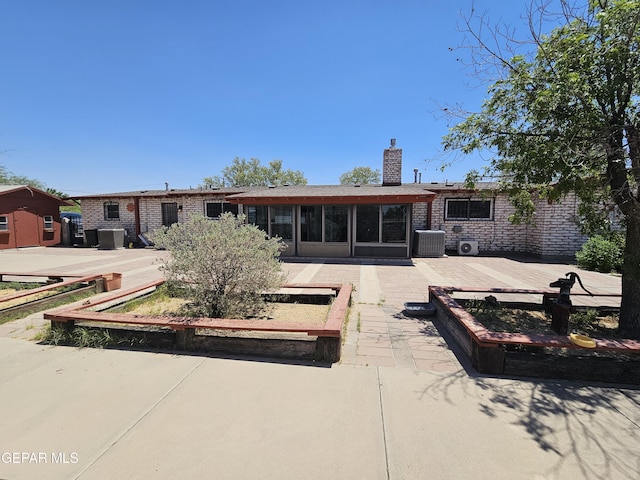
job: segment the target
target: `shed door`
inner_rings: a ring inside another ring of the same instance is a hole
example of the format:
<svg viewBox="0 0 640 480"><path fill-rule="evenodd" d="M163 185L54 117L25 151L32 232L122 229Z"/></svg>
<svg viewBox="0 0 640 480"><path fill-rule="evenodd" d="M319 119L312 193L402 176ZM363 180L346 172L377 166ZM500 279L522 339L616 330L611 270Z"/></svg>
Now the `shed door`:
<svg viewBox="0 0 640 480"><path fill-rule="evenodd" d="M162 222L163 226L170 226L175 223L178 223L178 210L177 203L161 203L162 211Z"/></svg>
<svg viewBox="0 0 640 480"><path fill-rule="evenodd" d="M13 211L16 246L16 248L21 247L36 246L40 245L40 233L38 227L38 217L32 213L21 209Z"/></svg>

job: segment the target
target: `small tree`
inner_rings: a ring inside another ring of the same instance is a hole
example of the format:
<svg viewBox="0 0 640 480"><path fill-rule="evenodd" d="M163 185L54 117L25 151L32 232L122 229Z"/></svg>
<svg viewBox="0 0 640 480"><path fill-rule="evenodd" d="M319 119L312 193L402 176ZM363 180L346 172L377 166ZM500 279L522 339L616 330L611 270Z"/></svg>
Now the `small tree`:
<svg viewBox="0 0 640 480"><path fill-rule="evenodd" d="M467 153L484 150L495 153L485 174L500 180L505 190L511 193L516 209L516 220L533 218L534 193L553 202L575 192L581 203L579 212L592 233L606 232L611 205L616 207L626 231L622 270L622 295L618 333L625 337L640 339L640 184L640 0L588 0L582 8L568 0L559 0L562 16L534 2L528 16L529 38L518 42L509 32L489 27L481 17L479 26L474 29L467 20L468 32L477 43L472 49L472 59L479 75L491 77L487 98L479 112L466 114L444 139L445 149ZM557 25L544 35L539 29Z"/></svg>
<svg viewBox="0 0 640 480"><path fill-rule="evenodd" d="M380 172L378 169L374 170L366 166L364 167L356 167L352 170L344 173L340 176L340 185L357 185L376 184L380 183Z"/></svg>
<svg viewBox="0 0 640 480"><path fill-rule="evenodd" d="M266 166L261 164L260 160L252 157L249 161L236 157L231 165L224 167L221 176L205 177L202 182L206 186L224 187L235 186L280 186L285 184L294 185L306 185L307 181L302 172L298 170L292 170L290 169L282 170L282 160L273 160Z"/></svg>
<svg viewBox="0 0 640 480"><path fill-rule="evenodd" d="M170 251L171 256L163 265L169 285L181 287L192 302L194 315L218 318L245 318L258 315L265 310L266 303L261 294L277 289L285 280L278 258L283 245L278 238L266 238L263 231L252 225L245 224L243 214L237 217L230 213L225 213L214 221L198 214L191 215L187 222L174 224L168 228L160 229L154 232L153 239L156 244Z"/></svg>

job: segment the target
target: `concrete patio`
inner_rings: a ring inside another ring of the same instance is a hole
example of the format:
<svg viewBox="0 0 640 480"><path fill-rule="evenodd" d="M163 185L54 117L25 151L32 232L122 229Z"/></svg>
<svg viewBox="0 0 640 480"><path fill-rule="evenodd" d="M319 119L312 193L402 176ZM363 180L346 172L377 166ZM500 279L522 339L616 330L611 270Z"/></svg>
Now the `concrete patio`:
<svg viewBox="0 0 640 480"><path fill-rule="evenodd" d="M358 479L469 479L636 479L640 468L640 395L638 389L560 381L491 378L478 375L464 361L430 321L402 316L404 301L427 301L428 284L525 288L542 288L577 267L522 258L456 257L394 261L296 261L283 264L291 283L341 282L354 284L353 306L341 362L328 368L305 363L146 352L42 346L30 340L43 322L40 314L0 326L0 405L0 479L203 478L238 479ZM122 272L124 289L160 276L158 259L167 253L153 250L98 251L94 249L36 248L0 252L0 270L28 273L56 269L62 273ZM620 277L579 271L585 286L596 293L620 292Z"/></svg>

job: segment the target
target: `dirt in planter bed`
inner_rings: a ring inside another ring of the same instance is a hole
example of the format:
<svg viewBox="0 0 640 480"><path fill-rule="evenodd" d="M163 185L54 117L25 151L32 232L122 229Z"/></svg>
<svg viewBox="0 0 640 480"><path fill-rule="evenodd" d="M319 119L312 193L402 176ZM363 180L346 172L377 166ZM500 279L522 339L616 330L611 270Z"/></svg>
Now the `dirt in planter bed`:
<svg viewBox="0 0 640 480"><path fill-rule="evenodd" d="M323 323L326 321L330 306L326 304L312 304L269 302L266 315L252 320L261 320L273 322L300 322L314 324ZM156 298L147 302L141 302L133 308L125 310L127 314L168 316L177 315L187 302L187 300L173 297L167 298Z"/></svg>
<svg viewBox="0 0 640 480"><path fill-rule="evenodd" d="M520 308L512 308L498 304L493 306L486 301L469 301L465 307L471 314L489 330L497 332L532 334L557 335L551 328L551 315L542 310L528 310ZM618 321L617 315L598 316L594 309L571 314L569 321L569 331L598 338L619 338L617 333Z"/></svg>

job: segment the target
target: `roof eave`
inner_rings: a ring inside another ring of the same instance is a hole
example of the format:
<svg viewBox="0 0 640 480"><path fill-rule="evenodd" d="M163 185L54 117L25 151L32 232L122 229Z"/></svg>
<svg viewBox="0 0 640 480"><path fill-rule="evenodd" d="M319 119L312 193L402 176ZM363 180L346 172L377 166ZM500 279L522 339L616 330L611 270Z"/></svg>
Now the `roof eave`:
<svg viewBox="0 0 640 480"><path fill-rule="evenodd" d="M335 205L354 204L399 203L419 203L432 201L436 197L435 193L430 192L421 194L361 195L342 195L310 196L252 196L244 195L226 198L230 203L248 205L306 205L329 204Z"/></svg>

